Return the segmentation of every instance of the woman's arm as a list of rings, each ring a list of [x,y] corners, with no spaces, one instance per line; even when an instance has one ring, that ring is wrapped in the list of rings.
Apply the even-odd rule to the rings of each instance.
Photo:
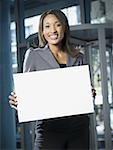
[[[29,72],[34,70],[34,57],[33,48],[29,48],[26,52],[25,55],[23,67],[23,72]],[[16,111],[17,109],[17,103],[18,105],[16,93],[14,91],[10,93],[12,94],[9,95],[9,103],[12,109],[13,107]]]

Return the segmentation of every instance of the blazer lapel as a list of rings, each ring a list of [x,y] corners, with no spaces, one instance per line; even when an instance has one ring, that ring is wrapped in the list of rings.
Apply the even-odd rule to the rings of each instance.
[[[76,61],[76,57],[73,57],[68,54],[67,62],[67,66],[70,67],[74,65]]]
[[[48,45],[47,45],[41,50],[44,51],[40,53],[40,56],[53,68],[59,68],[59,65],[52,54],[49,48],[48,49]]]
[[[48,46],[49,45],[46,45],[39,54],[40,54],[40,55],[44,60],[45,61],[53,68],[60,68],[59,64],[58,63],[51,52]],[[67,59],[67,67],[69,67],[73,66],[76,60],[76,57],[73,57],[68,54]]]

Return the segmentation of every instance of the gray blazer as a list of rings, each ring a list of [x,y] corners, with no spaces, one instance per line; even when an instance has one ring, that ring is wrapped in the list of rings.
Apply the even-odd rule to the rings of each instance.
[[[35,48],[37,49],[30,48],[26,51],[23,67],[23,72],[28,72],[41,70],[45,70],[58,68],[60,67],[58,63],[51,52],[47,44],[44,48]],[[76,57],[72,57],[69,55],[68,54],[67,67],[73,66],[77,66],[85,64],[85,62],[84,57],[82,53],[79,53]]]

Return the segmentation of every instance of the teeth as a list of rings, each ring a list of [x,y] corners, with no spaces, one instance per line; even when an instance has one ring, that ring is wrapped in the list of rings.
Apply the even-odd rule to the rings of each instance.
[[[50,38],[52,39],[56,39],[57,37],[57,35],[51,35]]]

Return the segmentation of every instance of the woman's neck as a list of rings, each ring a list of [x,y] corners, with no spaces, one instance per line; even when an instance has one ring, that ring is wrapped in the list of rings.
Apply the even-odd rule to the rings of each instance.
[[[62,51],[61,46],[57,45],[49,45],[49,47],[53,54],[54,53],[58,53]]]
[[[61,46],[54,46],[56,45],[52,46],[54,45],[50,46],[49,47],[53,55],[57,61],[58,63],[63,64],[67,64],[67,53],[63,52],[61,48],[59,47]]]

